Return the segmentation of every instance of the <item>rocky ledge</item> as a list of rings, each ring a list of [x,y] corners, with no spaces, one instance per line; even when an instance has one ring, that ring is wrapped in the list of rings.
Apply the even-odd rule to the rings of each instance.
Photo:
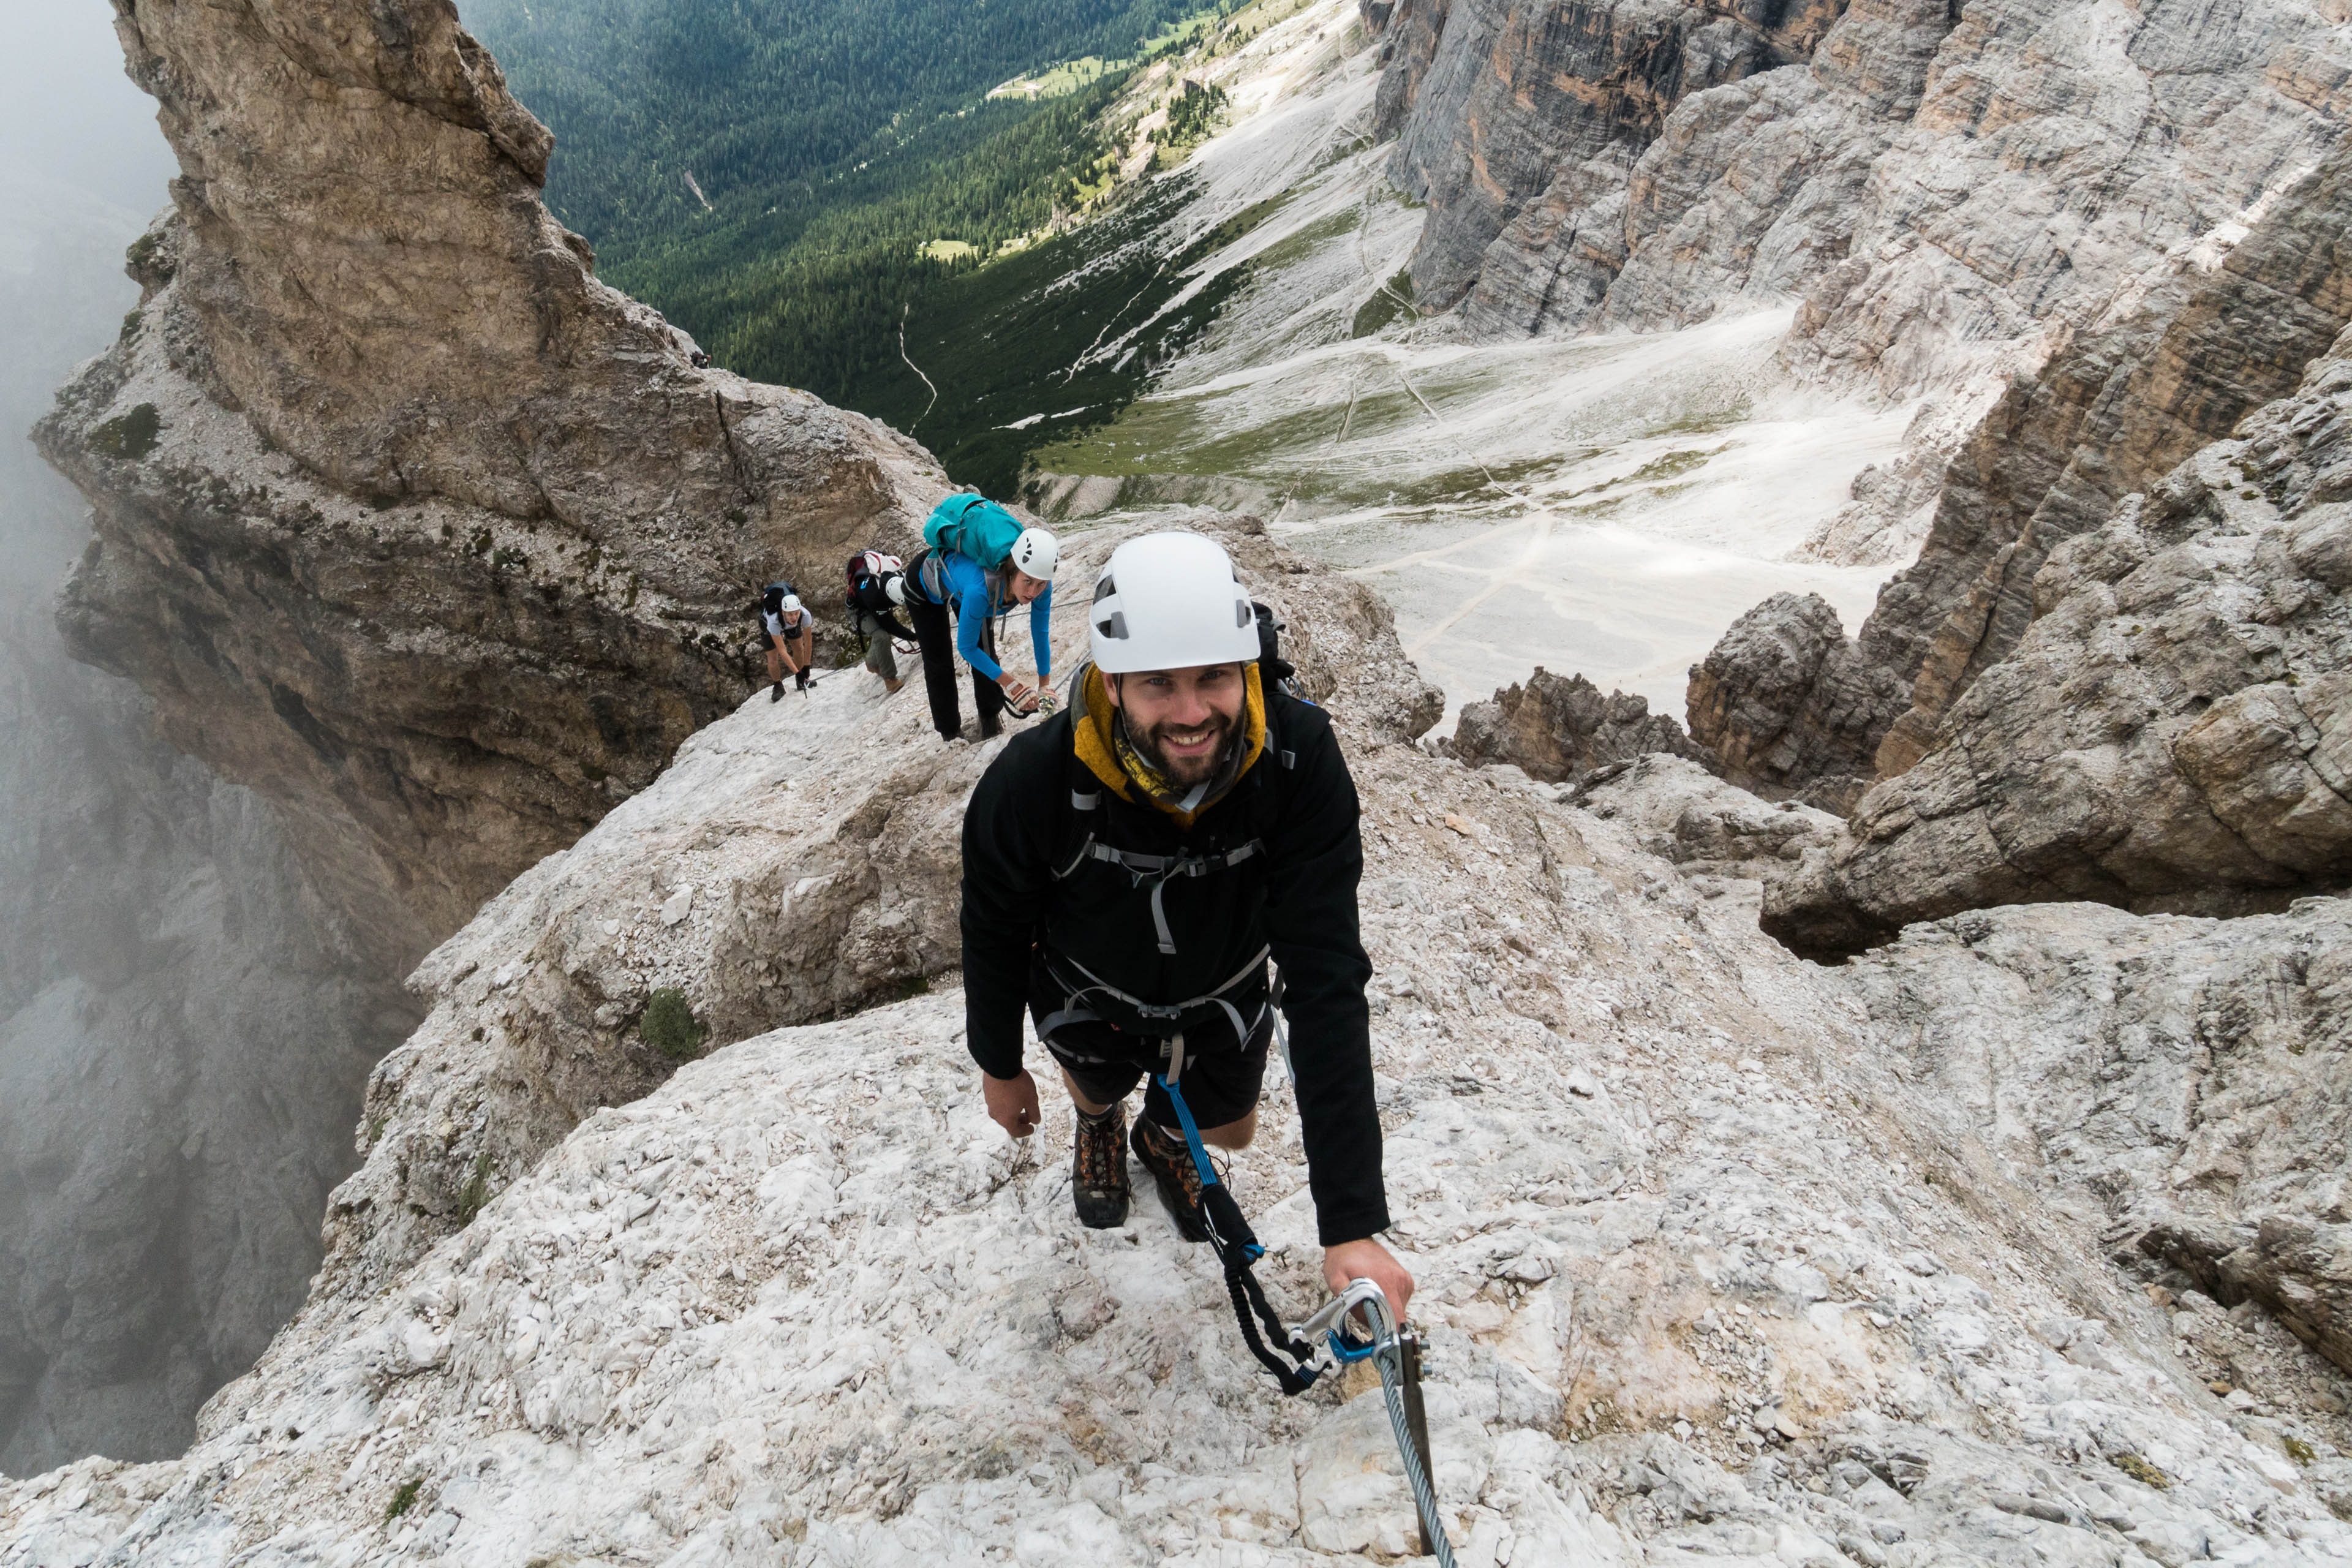
[[[877,679],[856,668],[824,672],[809,693],[771,703],[764,690],[686,742],[656,785],[616,808],[576,845],[535,865],[420,965],[410,984],[431,1005],[425,1022],[373,1075],[358,1138],[363,1164],[334,1194],[327,1216],[328,1258],[313,1302],[367,1298],[471,1217],[595,1110],[640,1099],[696,1054],[785,1025],[841,1016],[916,990],[958,964],[959,839],[963,802],[1002,742],[941,744],[917,686],[887,696]],[[1215,521],[1258,592],[1284,618],[1286,652],[1319,700],[1341,692],[1381,732],[1410,738],[1435,721],[1443,697],[1416,679],[1373,686],[1362,673],[1395,647],[1387,608],[1368,591],[1274,548],[1251,520]],[[1064,571],[1085,582],[1130,528],[1093,530],[1068,542]],[[693,1016],[688,1038],[646,1024],[648,1006],[666,989]],[[1066,675],[1084,655],[1085,623],[1076,611],[1060,618],[1056,668]]]

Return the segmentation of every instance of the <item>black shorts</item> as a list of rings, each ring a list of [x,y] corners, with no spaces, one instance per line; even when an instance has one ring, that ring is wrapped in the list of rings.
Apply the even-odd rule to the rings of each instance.
[[[1034,964],[1030,1013],[1048,1050],[1087,1101],[1103,1106],[1123,1100],[1140,1082],[1166,1069],[1171,1055],[1166,1038],[1122,1031],[1100,1021],[1066,1025],[1047,1038],[1043,1024],[1064,1005],[1065,995],[1040,964]],[[1186,1053],[1176,1084],[1200,1129],[1212,1129],[1240,1121],[1256,1108],[1274,1027],[1274,1012],[1261,989],[1234,997],[1243,1017],[1259,1020],[1248,1039],[1235,1046],[1230,1026],[1223,1022],[1186,1038]],[[1145,1115],[1171,1132],[1181,1128],[1173,1106],[1154,1078],[1146,1087]]]

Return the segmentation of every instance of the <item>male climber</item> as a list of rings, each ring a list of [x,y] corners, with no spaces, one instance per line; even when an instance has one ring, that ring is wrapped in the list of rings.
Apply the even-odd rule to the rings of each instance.
[[[961,924],[969,1040],[991,1117],[1015,1137],[1030,1137],[1041,1119],[1036,1085],[1023,1066],[1023,1005],[1060,1068],[1077,1112],[1073,1187],[1080,1222],[1097,1229],[1120,1225],[1128,1213],[1124,1099],[1149,1073],[1171,1079],[1194,1112],[1203,1142],[1231,1151],[1250,1143],[1274,1021],[1267,958],[1279,966],[1301,1128],[1328,1281],[1336,1293],[1359,1276],[1376,1281],[1402,1318],[1413,1282],[1374,1235],[1388,1227],[1356,894],[1362,866],[1358,795],[1326,714],[1261,682],[1259,626],[1226,553],[1206,536],[1168,531],[1121,544],[1098,578],[1089,613],[1093,660],[1066,711],[1013,740],[981,779],[964,819]],[[1203,1241],[1199,1182],[1173,1105],[1153,1079],[1131,1144],[1186,1240]]]

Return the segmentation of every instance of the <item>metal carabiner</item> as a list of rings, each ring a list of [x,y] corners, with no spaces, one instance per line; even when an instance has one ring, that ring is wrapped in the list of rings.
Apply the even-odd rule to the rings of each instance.
[[[1436,1502],[1426,1428],[1420,1395],[1418,1341],[1404,1331],[1378,1283],[1360,1277],[1299,1326],[1294,1333],[1311,1343],[1320,1334],[1337,1363],[1343,1364],[1374,1358],[1381,1380],[1383,1399],[1418,1514],[1424,1554],[1434,1555],[1443,1568],[1454,1568],[1451,1547]],[[1350,1321],[1359,1311],[1371,1332],[1369,1342],[1354,1335]]]
[[[1331,1300],[1296,1330],[1295,1334],[1311,1343],[1319,1337],[1325,1339],[1335,1361],[1342,1364],[1361,1361],[1377,1352],[1385,1335],[1382,1325],[1387,1325],[1387,1332],[1393,1332],[1393,1318],[1389,1311],[1384,1293],[1376,1282],[1361,1278],[1351,1280],[1344,1291]],[[1343,1339],[1341,1331],[1349,1327],[1347,1321],[1360,1308],[1371,1308],[1376,1304],[1377,1318],[1370,1310],[1366,1312],[1367,1324],[1374,1331],[1370,1341],[1358,1341],[1352,1333]]]

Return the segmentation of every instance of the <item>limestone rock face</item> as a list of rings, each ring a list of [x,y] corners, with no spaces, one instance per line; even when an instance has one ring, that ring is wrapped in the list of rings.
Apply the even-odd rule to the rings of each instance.
[[[1468,704],[1461,711],[1454,735],[1441,743],[1441,752],[1474,766],[1502,763],[1517,766],[1532,778],[1550,782],[1571,781],[1599,766],[1655,752],[1687,757],[1703,756],[1671,717],[1650,714],[1645,698],[1613,691],[1605,695],[1581,675],[1557,676],[1538,667],[1523,688],[1518,683],[1499,690],[1490,701]]]
[[[2291,1331],[2338,1364],[2352,1369],[2352,1226],[2315,1224],[2272,1215],[2252,1227],[2158,1226],[2140,1239],[2141,1249],[2190,1271],[2225,1306],[2251,1300],[2267,1308]]]
[[[2344,132],[2348,58],[2329,9],[2298,3],[2166,5],[2120,16],[2096,5],[2011,0],[1966,6],[1933,55],[1916,109],[1871,171],[1847,257],[1808,289],[1790,354],[1798,369],[1895,388],[1934,384],[1964,367],[1991,363],[1997,344],[2032,345],[2050,322],[2079,327],[2110,315],[2180,253],[2240,230],[2327,154]],[[2128,215],[2109,205],[2107,192],[2135,192]]]
[[[2056,356],[2032,383],[2015,385],[1949,471],[1943,506],[1919,563],[1885,595],[1868,637],[1877,662],[1912,674],[1909,707],[1895,719],[1874,760],[1881,776],[1895,776],[1917,761],[1952,698],[2015,647],[2033,615],[2033,576],[2059,543],[2102,523],[2126,494],[2147,489],[2202,443],[2229,434],[2249,410],[2289,392],[2352,316],[2352,145],[2277,200],[2271,216],[2210,274],[2168,279],[2128,320]]]
[[[1695,877],[1754,880],[1799,860],[1807,848],[1832,842],[1842,825],[1834,815],[1789,800],[1771,803],[1720,779],[1696,762],[1682,757],[1654,753],[1596,769],[1578,784],[1575,802],[1599,818],[1624,823],[1641,847]]]
[[[2297,393],[2248,419],[2242,438],[2210,445],[2101,529],[2059,546],[2036,579],[2037,616],[2012,655],[1979,676],[1941,719],[1934,749],[1907,773],[1872,788],[1853,811],[1852,839],[1769,889],[1765,921],[1806,949],[1844,948],[1962,909],[2048,899],[2090,899],[2138,908],[2241,910],[2342,884],[2352,875],[2352,780],[2344,749],[2352,685],[2341,671],[2351,629],[2352,452],[2343,412],[2352,405],[2352,358],[2327,358]]]
[[[1769,598],[1736,621],[1705,659],[1691,668],[1685,703],[1695,742],[1710,751],[1724,779],[1769,799],[1801,797],[1839,811],[1848,810],[1869,783],[1870,720],[1884,708],[1890,683],[1845,637],[1835,609],[1817,595],[1782,594]]]
[[[361,10],[322,0],[135,7],[122,0],[117,30],[182,163],[172,211],[132,251],[145,295],[136,327],[68,388],[38,435],[45,452],[94,502],[99,542],[76,576],[61,620],[77,655],[144,685],[171,742],[272,798],[311,872],[372,950],[411,962],[520,872],[649,781],[678,742],[743,693],[745,603],[779,574],[821,582],[856,546],[899,540],[944,483],[919,447],[810,397],[689,365],[684,335],[592,277],[589,253],[537,200],[550,142],[443,0],[404,0]]]
[[[1696,5],[1654,0],[1631,5],[1531,7],[1517,0],[1452,0],[1448,6],[1407,9],[1391,19],[1402,29],[1381,100],[1383,121],[1409,99],[1394,163],[1400,184],[1431,202],[1434,216],[1412,263],[1417,297],[1441,306],[1453,305],[1478,278],[1485,251],[1527,204],[1548,191],[1560,169],[1610,171],[1621,191],[1631,165],[1677,103],[1692,93],[1805,58],[1836,16],[1835,5]]]
[[[1412,268],[1423,299],[1462,305],[1471,330],[1503,334],[1688,323],[1738,300],[1805,296],[1789,359],[1801,373],[1900,394],[1962,380],[2010,352],[2033,364],[2047,323],[2088,323],[2170,250],[2189,246],[2291,184],[2339,139],[2348,62],[2331,13],[2292,0],[2256,6],[2195,4],[2116,14],[2091,1],[1997,0],[1959,9],[1935,0],[1875,0],[1749,15],[1706,5],[1586,10],[1455,3],[1392,16],[1381,123],[1399,129],[1392,177],[1432,206]],[[2108,199],[2124,188],[2135,193],[2127,214]]]
[[[1951,703],[2016,647],[2035,613],[2035,575],[2060,543],[2101,524],[2126,495],[2147,489],[2203,443],[2229,435],[2248,411],[2288,392],[2352,317],[2352,256],[2343,238],[2352,220],[2352,147],[2346,147],[2271,202],[2249,235],[2212,258],[2185,260],[2061,347],[2036,374],[2013,378],[1945,471],[1940,505],[1916,563],[1887,584],[1850,653],[1809,684],[1790,686],[1775,649],[1735,630],[1706,662],[1708,687],[1756,693],[1757,714],[1728,721],[1734,733],[1715,740],[1695,672],[1693,731],[1727,758],[1742,749],[1734,735],[1833,732],[1832,743],[1794,746],[1775,783],[1852,804],[1855,782],[1896,775],[1920,760]]]
[[[2352,1371],[2345,1329],[2352,1308],[2346,1141],[2352,1110],[2352,905],[2340,898],[2310,898],[2286,914],[2227,921],[2132,917],[2099,905],[2059,904],[1977,911],[1910,929],[1899,942],[1860,957],[1846,968],[1891,1045],[1905,1053],[1956,1124],[1969,1128],[2026,1183],[2103,1222],[2121,1260],[2186,1270],[2172,1285],[2200,1289],[2227,1308],[2252,1300],[2316,1352]],[[2297,1382],[2292,1361],[2280,1361],[2273,1376]]]
[[[1561,331],[1593,323],[1650,329],[1704,321],[1732,298],[1768,299],[1795,291],[1838,266],[1853,247],[1855,210],[1864,205],[1874,162],[1918,104],[1932,58],[1952,26],[1952,11],[1938,0],[1866,0],[1843,8],[1813,49],[1737,79],[1703,82],[1654,128],[1654,138],[1613,158],[1564,162],[1540,196],[1524,207],[1486,249],[1464,315],[1478,330],[1500,333]]]

